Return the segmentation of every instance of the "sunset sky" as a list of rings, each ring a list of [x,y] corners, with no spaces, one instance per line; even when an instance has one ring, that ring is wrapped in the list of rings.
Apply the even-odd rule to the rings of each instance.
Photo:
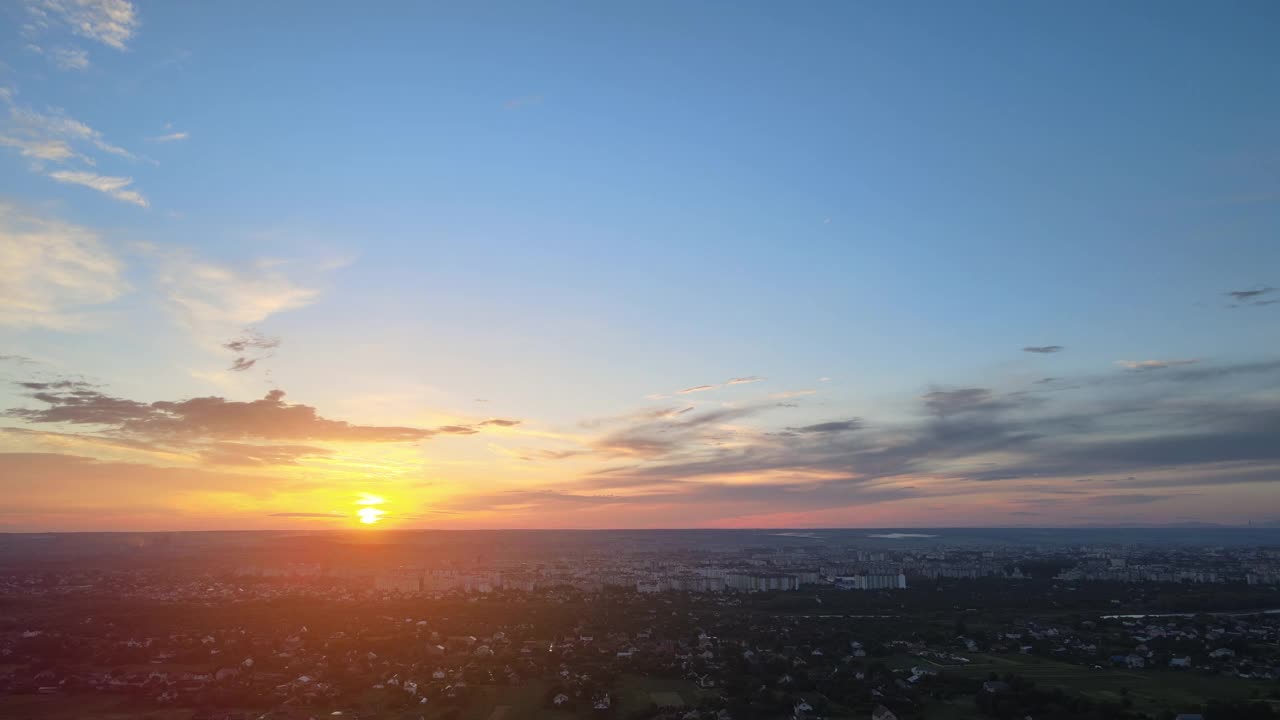
[[[232,3],[18,0],[0,5],[0,531],[306,528],[892,527],[1280,522],[1280,3],[886,3]]]

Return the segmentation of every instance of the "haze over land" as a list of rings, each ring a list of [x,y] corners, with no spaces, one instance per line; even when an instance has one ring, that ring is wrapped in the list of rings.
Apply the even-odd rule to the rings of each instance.
[[[273,3],[227,11],[214,5],[23,0],[0,10],[0,531],[400,528],[926,528],[968,526],[1270,525],[1280,521],[1280,94],[1276,4],[1124,6],[937,6],[920,15],[887,5],[587,7],[402,8],[399,22],[344,6]]]

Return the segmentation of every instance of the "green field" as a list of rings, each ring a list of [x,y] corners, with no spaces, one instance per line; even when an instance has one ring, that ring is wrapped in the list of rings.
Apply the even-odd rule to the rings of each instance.
[[[683,680],[630,676],[624,676],[617,685],[619,709],[624,716],[629,713],[647,708],[652,704],[661,705],[695,706],[708,691],[714,695],[714,691],[702,690],[691,682]]]
[[[991,671],[1001,675],[1011,672],[1045,686],[1054,686],[1082,694],[1096,700],[1118,702],[1127,696],[1132,702],[1135,710],[1152,714],[1168,709],[1175,712],[1203,704],[1210,699],[1248,699],[1255,693],[1264,698],[1274,687],[1271,683],[1161,669],[1135,670],[1108,667],[1098,670],[1037,656],[1019,654],[997,655],[971,654],[971,664],[960,666],[940,666],[919,657],[904,661],[905,656],[895,656],[889,664],[894,667],[921,665],[937,668],[941,672],[984,679]]]
[[[551,709],[544,706],[547,693],[551,685],[545,681],[533,681],[517,687],[498,686],[473,688],[472,694],[459,706],[461,720],[574,720],[595,715],[587,702],[579,701],[579,706],[572,711]],[[614,715],[624,717],[633,711],[647,709],[651,704],[693,706],[707,693],[688,681],[632,676],[623,676],[616,684],[612,700]],[[386,713],[387,718],[424,716],[427,720],[434,720],[445,712],[445,704],[437,703],[428,707],[416,707],[411,710]],[[369,704],[376,708],[376,701]]]

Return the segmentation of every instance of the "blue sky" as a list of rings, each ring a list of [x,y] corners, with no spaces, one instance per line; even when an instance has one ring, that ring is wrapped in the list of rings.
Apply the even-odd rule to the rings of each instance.
[[[976,497],[967,522],[1010,522],[1012,490],[975,489],[975,462],[1025,469],[1027,456],[1062,455],[1042,447],[925,454],[887,476],[859,467],[858,455],[930,426],[929,392],[987,391],[962,413],[1013,413],[1038,443],[1065,442],[1061,416],[1141,416],[1080,441],[1180,436],[1185,406],[1210,399],[1273,402],[1280,379],[1271,371],[1174,376],[1275,361],[1280,292],[1280,108],[1275,3],[887,4],[652,3],[608,8],[586,3],[384,4],[359,10],[325,3],[201,5],[94,0],[25,0],[4,7],[0,86],[6,89],[0,167],[10,269],[33,279],[6,292],[0,348],[36,361],[6,369],[10,382],[84,375],[113,396],[151,403],[206,396],[247,403],[275,387],[321,415],[369,425],[450,426],[499,417],[521,421],[446,441],[376,445],[377,456],[404,451],[394,470],[326,476],[307,463],[341,454],[335,447],[252,472],[316,470],[315,485],[252,499],[222,497],[227,512],[206,518],[163,501],[145,517],[117,510],[103,523],[260,525],[296,505],[333,507],[341,493],[373,489],[398,499],[406,523],[424,507],[453,507],[479,524],[830,523],[850,522],[783,502],[733,508],[683,487],[649,488],[646,501],[609,502],[583,484],[624,461],[681,474],[683,465],[782,454],[788,458],[701,480],[713,486],[778,485],[781,500],[821,485],[831,508],[881,506],[888,524],[934,521],[926,509],[952,491]],[[127,427],[11,414],[10,451],[38,453],[129,435]],[[154,456],[74,454],[96,461],[242,476],[248,469],[220,467],[188,432]],[[777,449],[776,432],[857,417],[873,434],[835,446]],[[598,420],[626,416],[644,432],[693,436],[660,452],[610,446]],[[1265,484],[1250,480],[1202,520],[1269,520],[1280,508],[1257,501]],[[688,398],[698,414],[757,408],[730,421],[650,429],[643,413]],[[282,341],[243,371],[229,371],[226,342],[249,329]],[[53,495],[33,498],[15,527],[80,526],[86,521],[52,512]],[[1169,522],[1204,504],[1190,495],[1142,502],[1143,521]],[[1153,456],[1142,469],[1216,477],[1215,470]],[[1078,385],[1032,405],[1017,405],[1047,376]],[[95,255],[67,282],[60,242]],[[530,450],[578,453],[571,468],[528,459]],[[26,254],[22,225],[37,224],[48,252]],[[1263,473],[1275,457],[1211,453]],[[1068,514],[1044,511],[1044,523],[1086,523],[1088,503]],[[738,377],[764,379],[681,396],[674,391]],[[5,407],[33,407],[29,388],[13,384]],[[911,474],[927,473],[938,485],[922,492]],[[518,502],[494,502],[494,495],[539,492]],[[426,473],[437,491],[406,490]],[[1063,346],[1057,353],[1026,353],[1024,346]],[[553,493],[575,513],[543,506]],[[1177,408],[1139,404],[1149,394]],[[832,489],[856,477],[858,492]],[[1107,409],[1121,395],[1138,405]]]

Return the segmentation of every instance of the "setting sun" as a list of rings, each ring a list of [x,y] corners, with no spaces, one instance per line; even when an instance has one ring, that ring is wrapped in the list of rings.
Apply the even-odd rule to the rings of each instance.
[[[356,513],[362,524],[372,525],[378,523],[385,514],[385,511],[375,506],[384,504],[386,502],[384,498],[380,496],[367,493],[360,493],[359,499],[356,504],[363,506]]]

